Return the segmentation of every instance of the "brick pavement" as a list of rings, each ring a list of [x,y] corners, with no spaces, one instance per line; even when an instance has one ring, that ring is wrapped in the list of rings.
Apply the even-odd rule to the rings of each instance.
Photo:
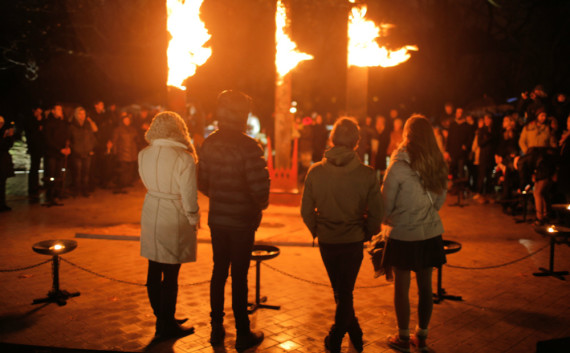
[[[32,299],[44,296],[51,286],[50,264],[19,272],[0,272],[3,289],[0,293],[0,342],[94,350],[170,352],[234,352],[235,337],[228,286],[226,305],[227,316],[225,348],[214,350],[209,344],[209,287],[207,283],[212,265],[207,226],[199,231],[198,262],[182,265],[177,313],[179,317],[187,317],[196,329],[196,334],[147,348],[154,331],[153,317],[143,285],[146,272],[146,260],[139,256],[138,241],[75,238],[76,233],[112,234],[122,232],[135,238],[144,191],[140,185],[126,195],[113,195],[110,191],[99,190],[89,199],[69,199],[63,207],[49,208],[27,204],[16,178],[12,178],[9,200],[14,212],[0,214],[0,269],[14,268],[38,263],[48,258],[32,251],[31,246],[37,241],[54,238],[77,239],[79,245],[76,250],[63,256],[61,267],[61,289],[82,292],[80,296],[69,300],[67,306],[47,305],[31,305]],[[450,294],[463,295],[463,302],[445,301],[435,306],[430,331],[429,344],[435,352],[534,352],[538,341],[570,336],[570,286],[568,282],[549,277],[538,278],[531,275],[540,266],[548,266],[548,252],[546,248],[534,256],[507,266],[484,270],[472,270],[444,266],[442,283]],[[280,311],[261,309],[251,316],[252,326],[265,332],[266,338],[256,352],[323,352],[323,339],[334,318],[334,301],[317,248],[310,247],[311,240],[298,215],[298,208],[272,205],[265,213],[257,240],[280,244],[281,255],[262,266],[262,295],[266,295],[270,304],[282,305]],[[512,217],[501,214],[499,206],[470,203],[466,208],[443,207],[442,214],[446,231],[444,238],[461,242],[464,249],[448,257],[448,264],[457,266],[478,267],[504,263],[520,258],[547,245],[547,241],[534,232],[528,224],[514,224]],[[369,258],[365,257],[355,292],[355,308],[365,334],[365,352],[390,352],[384,338],[395,331],[396,325],[392,302],[392,285],[383,279],[373,279]],[[570,248],[559,245],[556,249],[556,269],[570,269]],[[416,288],[411,284],[412,326],[416,323],[414,308],[417,304]],[[102,275],[133,283],[128,284],[97,276],[71,265],[67,261]],[[254,297],[255,270],[250,271],[250,299]],[[345,337],[342,352],[355,352]],[[207,212],[207,199],[200,197],[202,213]]]

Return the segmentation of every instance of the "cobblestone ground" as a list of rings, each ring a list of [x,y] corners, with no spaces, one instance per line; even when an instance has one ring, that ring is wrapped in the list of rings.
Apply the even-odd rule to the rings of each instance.
[[[0,282],[0,342],[39,346],[131,352],[234,352],[235,336],[231,311],[230,285],[226,293],[226,347],[214,349],[209,345],[209,278],[212,266],[209,232],[205,226],[199,231],[198,262],[182,265],[177,317],[187,317],[197,333],[179,340],[148,346],[154,332],[154,323],[145,288],[146,260],[139,256],[138,225],[144,190],[139,183],[125,195],[114,195],[110,190],[98,190],[89,198],[66,199],[64,206],[48,208],[27,203],[24,174],[10,179],[8,202],[13,208],[12,212],[0,214]],[[547,267],[549,258],[548,241],[536,233],[529,224],[516,224],[511,216],[504,215],[497,204],[480,205],[468,200],[465,208],[445,206],[441,212],[446,230],[443,238],[460,242],[463,250],[448,256],[448,264],[443,269],[443,285],[450,294],[461,295],[464,301],[444,301],[434,307],[428,343],[433,352],[535,352],[537,341],[570,337],[570,286],[568,282],[551,277],[533,277],[539,267]],[[324,352],[322,341],[334,318],[334,298],[317,248],[311,247],[311,239],[300,218],[298,207],[271,205],[265,215],[256,239],[280,246],[281,255],[263,263],[261,269],[261,291],[270,304],[281,305],[281,311],[261,309],[251,315],[252,326],[265,333],[265,340],[254,352]],[[374,279],[369,257],[365,256],[355,292],[355,308],[365,335],[365,352],[391,352],[386,345],[386,336],[395,332],[396,324],[392,301],[393,285],[383,279]],[[50,259],[32,251],[32,244],[45,239],[75,239],[78,243],[77,249],[63,256],[60,269],[61,289],[81,292],[80,296],[69,299],[67,305],[45,304],[31,305],[33,299],[45,296],[51,287],[50,264],[12,272],[3,271],[29,266]],[[570,248],[563,245],[556,247],[555,269],[570,269]],[[412,329],[417,322],[414,308],[417,304],[416,287],[411,283]],[[207,199],[200,195],[202,224],[207,225]],[[250,271],[250,299],[254,300],[255,270]],[[346,336],[342,352],[355,352]],[[119,234],[123,240],[105,239]],[[499,266],[521,258],[512,264]]]

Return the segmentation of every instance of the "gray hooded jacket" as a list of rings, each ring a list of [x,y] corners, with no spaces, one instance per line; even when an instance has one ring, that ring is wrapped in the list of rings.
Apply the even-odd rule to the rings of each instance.
[[[420,177],[410,166],[410,157],[403,147],[393,153],[391,162],[386,174],[382,188],[384,206],[383,233],[391,238],[404,241],[419,241],[435,237],[442,234],[444,230],[438,211],[442,206],[446,197],[446,190],[441,194],[426,191],[423,186]]]

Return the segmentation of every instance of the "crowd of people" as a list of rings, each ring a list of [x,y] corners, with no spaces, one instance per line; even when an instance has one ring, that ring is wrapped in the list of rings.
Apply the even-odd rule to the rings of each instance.
[[[300,213],[311,235],[319,240],[320,253],[333,290],[336,307],[334,323],[324,341],[325,349],[338,353],[345,333],[359,353],[363,350],[363,335],[353,305],[353,289],[363,258],[363,243],[380,232],[385,241],[381,267],[394,278],[394,308],[398,325],[397,334],[389,337],[387,344],[398,351],[409,352],[411,345],[427,352],[428,327],[432,311],[432,271],[446,262],[442,241],[443,225],[438,213],[449,193],[473,193],[473,198],[483,203],[498,199],[507,212],[515,212],[518,205],[517,194],[534,190],[537,226],[548,220],[550,203],[554,201],[569,202],[568,139],[570,132],[570,114],[565,95],[560,94],[550,103],[539,85],[529,94],[523,93],[517,106],[501,113],[485,111],[478,115],[446,102],[443,115],[429,119],[416,113],[406,118],[393,108],[388,116],[366,117],[360,124],[353,118],[343,117],[334,121],[330,138],[327,124],[333,117],[317,115],[294,120],[293,136],[299,139],[304,186]],[[232,305],[236,329],[236,349],[240,352],[262,343],[264,332],[251,330],[247,309],[248,288],[247,278],[256,231],[269,202],[270,179],[262,145],[246,134],[252,98],[238,91],[224,91],[219,95],[215,116],[219,126],[207,138],[191,139],[187,121],[174,112],[161,112],[155,115],[144,109],[136,118],[127,109],[118,113],[112,105],[106,111],[103,101],[96,101],[91,110],[75,106],[67,119],[62,105],[56,104],[46,112],[38,107],[24,127],[31,161],[29,180],[30,201],[39,201],[39,169],[43,158],[46,206],[60,205],[67,186],[71,197],[87,197],[96,188],[111,188],[119,194],[139,176],[147,190],[141,215],[141,255],[148,259],[147,294],[156,319],[155,340],[178,338],[194,333],[194,328],[183,325],[186,319],[175,319],[179,271],[182,263],[196,261],[197,229],[200,224],[198,190],[209,198],[208,224],[211,234],[214,265],[210,285],[211,324],[210,343],[215,347],[224,343],[224,289],[231,267],[232,285]],[[0,118],[0,185],[4,188],[6,179],[14,174],[9,152],[16,135],[14,127]],[[411,335],[409,291],[412,271],[416,274],[419,299],[417,328]],[[0,210],[10,210],[2,197]]]
[[[68,197],[88,197],[97,188],[112,189],[114,193],[126,193],[125,188],[133,184],[137,178],[137,154],[146,145],[144,134],[148,128],[152,116],[147,108],[140,109],[135,115],[126,108],[118,112],[115,104],[110,104],[107,110],[103,101],[97,100],[89,110],[81,106],[70,106],[57,103],[45,110],[41,107],[34,108],[32,112],[22,123],[21,128],[16,131],[12,125],[9,130],[2,126],[2,149],[7,154],[15,138],[25,136],[30,161],[28,179],[28,195],[31,203],[39,203],[41,191],[45,190],[45,206],[49,207],[63,205],[62,200]],[[2,210],[6,211],[11,210],[2,199]],[[4,165],[13,167],[12,161],[6,161]],[[43,165],[44,172],[40,181],[40,171]]]
[[[570,161],[568,143],[570,127],[570,105],[565,94],[561,93],[550,99],[539,84],[531,93],[523,92],[515,105],[506,107],[501,110],[493,106],[482,109],[467,110],[450,102],[445,103],[443,113],[429,118],[439,147],[449,168],[450,194],[462,193],[481,203],[500,202],[505,212],[511,214],[521,212],[520,194],[525,192],[534,194],[537,225],[545,224],[551,214],[549,204],[570,202]],[[397,109],[391,109],[387,118],[383,115],[367,117],[360,122],[360,139],[357,150],[361,161],[377,170],[378,179],[382,182],[390,157],[402,142],[404,125],[407,119],[401,115]],[[311,164],[320,161],[325,151],[328,131],[323,125],[321,116],[316,114],[314,118],[298,119],[293,128],[300,140],[299,144],[301,180]]]

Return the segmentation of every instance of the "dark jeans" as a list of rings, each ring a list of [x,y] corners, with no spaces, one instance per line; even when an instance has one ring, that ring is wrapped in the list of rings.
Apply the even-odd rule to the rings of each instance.
[[[213,252],[213,260],[214,264],[210,288],[211,319],[213,324],[222,324],[224,315],[224,290],[230,266],[231,264],[232,288],[232,307],[234,315],[236,327],[238,334],[249,332],[250,324],[247,310],[248,288],[248,282],[247,277],[250,264],[252,247],[254,242],[255,230],[234,230],[217,228],[210,226]]]
[[[332,286],[336,303],[335,324],[331,333],[336,336],[335,339],[342,339],[345,333],[350,329],[352,325],[358,325],[355,314],[353,304],[353,291],[363,258],[363,242],[340,244],[331,244],[319,243],[320,252]]]
[[[91,161],[91,156],[85,157],[72,157],[71,162],[73,182],[74,193],[81,193],[86,194],[89,190],[90,171]]]
[[[43,153],[33,152],[30,155],[30,168],[28,178],[28,195],[36,198],[39,194],[39,170],[42,157],[43,159]]]
[[[450,161],[449,171],[452,176],[453,176],[453,179],[461,179],[466,177],[465,172],[465,165],[466,165],[465,161],[465,157],[461,156],[461,157],[452,158],[451,163]]]
[[[46,198],[48,202],[52,202],[57,197],[61,197],[62,190],[64,181],[62,169],[64,166],[65,158],[62,154],[61,156],[46,156],[44,162],[45,160],[45,165],[44,180],[46,188]]]
[[[165,325],[174,323],[174,317],[176,305],[178,288],[178,277],[181,264],[168,264],[160,263],[149,260],[147,279],[147,292],[152,309],[157,319],[157,326],[163,322]]]

